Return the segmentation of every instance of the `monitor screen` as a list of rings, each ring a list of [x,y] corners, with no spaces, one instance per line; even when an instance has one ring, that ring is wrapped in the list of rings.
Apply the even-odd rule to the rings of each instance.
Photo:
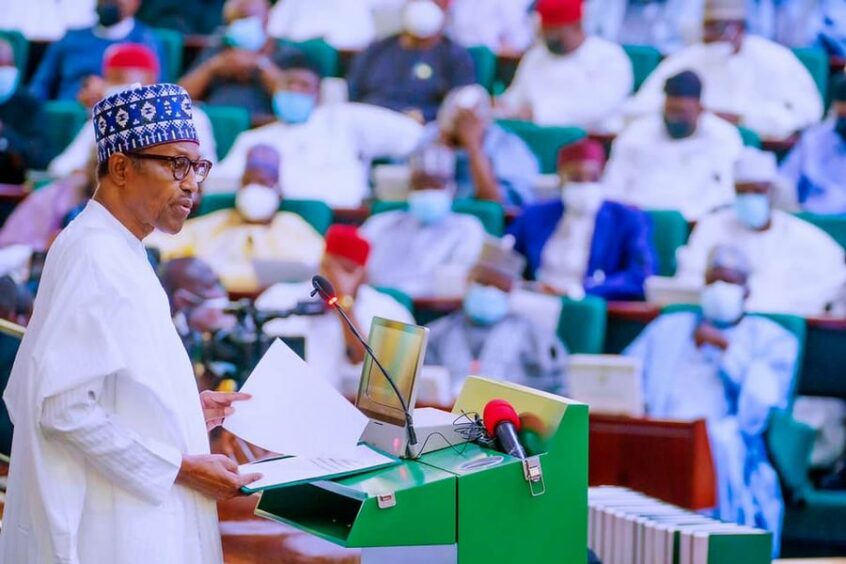
[[[428,328],[375,317],[372,323],[368,341],[374,353],[384,367],[393,378],[396,385],[411,410],[414,406],[416,381],[423,364],[428,334]],[[400,402],[387,380],[368,354],[364,362],[356,404],[359,409],[370,418],[396,425],[405,426],[405,419]]]

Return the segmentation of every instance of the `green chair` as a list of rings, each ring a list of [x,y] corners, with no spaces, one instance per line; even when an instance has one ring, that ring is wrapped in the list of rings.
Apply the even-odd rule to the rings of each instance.
[[[829,61],[828,55],[822,49],[816,48],[795,48],[791,50],[807,69],[813,78],[825,103],[828,91]]]
[[[410,313],[414,314],[414,304],[413,300],[409,295],[402,291],[394,288],[384,287],[375,287],[376,290],[393,298],[407,309]]]
[[[678,248],[686,244],[689,236],[689,225],[681,213],[673,210],[652,210],[647,213],[652,223],[652,241],[658,257],[658,274],[662,276],[671,276],[675,274],[676,268],[676,252]]]
[[[802,212],[795,215],[798,217],[814,225],[825,232],[846,250],[846,215],[818,215],[806,212]]]
[[[575,354],[598,354],[602,353],[606,330],[607,312],[606,302],[602,299],[594,296],[586,296],[581,300],[574,300],[566,297],[562,298],[562,306],[557,329],[557,334],[567,348],[568,352]]]
[[[279,210],[298,214],[314,228],[319,234],[324,235],[332,221],[332,210],[322,201],[285,199],[281,203]],[[230,193],[203,195],[197,216],[201,216],[224,209],[232,209],[235,205],[235,193]]]
[[[496,54],[486,46],[482,45],[467,48],[474,62],[476,78],[477,82],[488,91],[492,93],[496,74],[497,61]]]
[[[634,78],[634,84],[633,91],[637,91],[649,75],[661,63],[661,54],[659,50],[652,46],[638,45],[623,45],[624,50],[631,61]]]
[[[47,130],[47,134],[50,145],[57,151],[62,151],[71,143],[79,131],[85,124],[88,119],[88,114],[85,108],[75,100],[68,101],[51,101],[44,104],[45,120],[50,126]]]
[[[340,57],[337,50],[322,39],[312,39],[300,42],[282,39],[277,42],[282,48],[289,47],[293,47],[299,50],[319,68],[323,77],[340,77]]]
[[[0,30],[0,38],[4,39],[9,42],[13,50],[16,67],[19,69],[21,76],[21,81],[23,80],[23,76],[26,71],[27,62],[29,50],[29,43],[23,34],[15,30]]]
[[[250,112],[245,108],[234,106],[203,105],[203,109],[209,118],[212,126],[215,139],[218,159],[222,159],[226,155],[237,137],[240,133],[250,128]]]
[[[166,63],[167,75],[162,77],[163,81],[175,82],[182,76],[182,70],[184,39],[181,33],[173,30],[160,28],[154,28],[153,32],[161,44],[163,55],[166,59]]]
[[[586,137],[587,133],[582,129],[574,127],[564,127],[540,126],[528,121],[518,120],[497,120],[498,124],[505,129],[516,134],[523,139],[539,160],[541,172],[545,174],[556,173],[558,152],[562,147],[576,142]]]
[[[745,127],[741,126],[737,126],[738,131],[742,139],[744,146],[756,148],[760,149],[762,145],[761,139],[759,135],[754,131]]]
[[[469,199],[455,200],[452,208],[454,212],[476,216],[490,235],[501,238],[504,232],[504,211],[500,203],[495,202]],[[406,202],[376,200],[371,207],[371,215],[390,211],[407,210],[409,206]]]

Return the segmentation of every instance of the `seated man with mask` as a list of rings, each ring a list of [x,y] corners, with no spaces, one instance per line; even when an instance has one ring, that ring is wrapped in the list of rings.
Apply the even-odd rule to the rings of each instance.
[[[684,71],[667,79],[664,89],[666,95],[662,115],[648,115],[630,124],[615,140],[603,181],[611,198],[650,210],[678,210],[690,221],[695,221],[708,212],[731,203],[734,199],[732,168],[744,145],[737,128],[730,123],[703,109],[701,102],[702,84],[698,76],[691,71]]]
[[[212,184],[205,187],[206,193],[230,190],[243,170],[247,153],[253,145],[266,144],[275,148],[285,163],[282,181],[288,197],[295,199],[311,199],[323,201],[333,207],[358,207],[369,192],[368,176],[371,159],[378,157],[407,157],[419,143],[422,127],[413,120],[396,112],[362,104],[349,103],[318,105],[321,80],[320,71],[304,54],[298,52],[280,60],[281,72],[275,86],[273,105],[278,120],[268,125],[239,134],[229,152],[216,169]]]
[[[846,266],[843,249],[828,235],[814,225],[772,207],[772,199],[777,173],[775,155],[746,146],[735,168],[735,207],[705,216],[694,229],[686,246],[678,250],[678,279],[695,284],[702,280],[706,269],[708,253],[716,246],[729,243],[738,247],[751,261],[748,307],[754,311],[793,313],[799,315],[818,315],[824,312],[846,282]]]
[[[248,152],[246,165],[241,180],[241,186],[236,194],[235,209],[226,209],[188,220],[178,235],[153,234],[145,240],[145,245],[159,248],[163,259],[188,256],[194,256],[204,260],[219,274],[227,291],[252,291],[258,289],[259,284],[252,264],[253,260],[281,260],[298,262],[316,268],[323,250],[323,240],[319,233],[300,216],[294,213],[279,211],[284,187],[280,187],[280,157],[273,148],[265,145],[256,145]]]
[[[604,148],[597,141],[588,139],[561,148],[558,167],[563,185],[561,200],[541,203],[528,207],[507,231],[516,238],[515,249],[527,258],[529,275],[537,280],[545,291],[567,295],[577,299],[586,293],[612,300],[637,300],[643,298],[643,285],[646,278],[654,273],[657,267],[651,236],[651,225],[647,216],[638,209],[605,199],[600,179],[605,160]]]
[[[438,279],[449,274],[456,274],[462,281],[479,256],[485,237],[484,227],[476,217],[453,212],[455,157],[453,151],[441,144],[432,144],[418,152],[411,160],[411,192],[408,199],[408,211],[388,211],[369,217],[361,227],[362,235],[369,240],[372,250],[368,268],[369,278],[375,285],[399,289],[413,297],[433,296],[437,293]]]
[[[513,382],[557,394],[564,393],[567,355],[566,350],[554,332],[545,329],[519,314],[510,311],[510,293],[519,282],[526,261],[509,247],[505,240],[488,239],[479,260],[469,275],[469,289],[463,300],[462,310],[435,321],[431,324],[425,364],[445,366],[450,374],[453,393],[458,393],[467,375],[478,375]]]
[[[342,306],[361,334],[367,337],[373,318],[377,316],[407,323],[414,323],[411,313],[392,297],[377,290],[367,282],[367,265],[371,245],[360,235],[355,227],[335,224],[327,231],[325,251],[320,266],[320,274],[330,281]],[[270,321],[264,327],[265,333],[271,336],[305,336],[305,359],[328,382],[340,388],[344,376],[348,374],[360,374],[360,363],[364,360],[365,350],[332,308],[320,315],[292,317]],[[310,300],[311,282],[298,283],[273,285],[256,299],[256,306],[261,310],[283,310],[295,307],[298,302]]]
[[[768,459],[765,439],[770,409],[787,407],[799,344],[792,334],[773,321],[761,317],[744,315],[749,288],[748,282],[753,271],[743,253],[733,247],[720,245],[709,253],[704,279],[706,285],[701,296],[702,313],[684,312],[666,314],[653,321],[623,354],[643,361],[644,392],[648,416],[675,419],[706,419],[717,478],[717,497],[716,516],[723,520],[766,529],[773,532],[774,548],[779,546],[783,504],[778,478]]]

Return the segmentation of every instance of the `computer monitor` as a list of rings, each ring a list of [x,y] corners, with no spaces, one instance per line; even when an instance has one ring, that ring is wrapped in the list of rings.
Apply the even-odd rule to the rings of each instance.
[[[377,358],[392,377],[409,409],[414,409],[417,381],[423,364],[428,336],[428,328],[375,317],[371,326],[368,342]],[[355,405],[366,415],[372,419],[400,426],[405,426],[405,418],[400,402],[395,393],[375,362],[367,354],[364,363]]]

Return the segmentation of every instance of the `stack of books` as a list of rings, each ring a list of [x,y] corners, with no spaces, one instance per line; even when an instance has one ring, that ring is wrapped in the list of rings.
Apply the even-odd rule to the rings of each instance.
[[[589,489],[589,546],[599,557],[604,564],[770,564],[772,551],[772,535],[767,531],[720,521],[661,501],[623,487],[602,486]]]

